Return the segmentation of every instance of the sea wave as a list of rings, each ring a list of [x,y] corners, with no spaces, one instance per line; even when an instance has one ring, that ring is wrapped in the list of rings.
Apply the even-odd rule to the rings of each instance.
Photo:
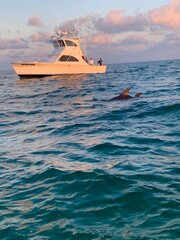
[[[77,77],[53,77],[45,79],[21,81],[11,72],[3,72],[1,76],[0,101],[1,105],[0,118],[0,157],[0,235],[2,240],[29,239],[100,239],[116,240],[123,239],[180,239],[179,225],[179,145],[179,78],[178,74],[179,60],[156,62],[109,65],[107,74],[101,75],[93,75]],[[128,87],[132,87],[130,93],[133,97],[138,92],[143,92],[140,98],[135,98],[125,101],[108,101]]]

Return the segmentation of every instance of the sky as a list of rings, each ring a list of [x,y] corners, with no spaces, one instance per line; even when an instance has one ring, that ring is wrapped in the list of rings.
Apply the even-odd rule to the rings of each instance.
[[[93,57],[95,61],[100,57],[103,57],[103,62],[108,64],[115,63],[132,62],[151,61],[171,59],[180,59],[180,0],[98,0],[73,0],[69,1],[61,0],[8,0],[0,2],[0,69],[11,69],[11,62],[17,61],[19,56],[25,56],[30,59],[33,56],[44,57],[52,52],[53,48],[49,41],[50,35],[53,35],[56,29],[65,30],[79,29],[80,34],[86,38],[87,52],[88,57]]]

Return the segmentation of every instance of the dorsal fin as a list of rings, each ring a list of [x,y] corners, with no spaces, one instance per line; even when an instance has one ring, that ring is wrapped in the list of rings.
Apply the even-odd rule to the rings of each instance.
[[[120,94],[123,95],[128,95],[128,94],[131,89],[132,88],[127,88]]]

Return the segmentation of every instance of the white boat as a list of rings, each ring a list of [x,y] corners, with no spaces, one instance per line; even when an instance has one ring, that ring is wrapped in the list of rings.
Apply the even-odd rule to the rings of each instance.
[[[26,78],[39,77],[52,76],[66,74],[83,74],[102,73],[106,73],[106,65],[92,65],[88,64],[87,60],[85,55],[81,49],[81,38],[76,35],[74,31],[69,32],[60,32],[55,36],[51,36],[51,41],[54,46],[54,50],[50,56],[46,60],[40,61],[19,61],[12,63],[13,68],[20,78]]]

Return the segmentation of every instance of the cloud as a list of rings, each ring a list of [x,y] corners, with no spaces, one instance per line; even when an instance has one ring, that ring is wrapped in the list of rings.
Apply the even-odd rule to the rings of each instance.
[[[180,30],[180,1],[178,0],[172,0],[170,4],[163,6],[158,9],[153,10],[149,12],[149,16],[151,20],[152,23],[156,25],[162,26],[173,29],[178,30]]]
[[[176,47],[174,46],[179,46],[179,38],[180,32],[177,31],[180,30],[180,0],[172,0],[169,4],[153,10],[143,14],[138,14],[131,16],[126,16],[124,11],[120,10],[114,10],[109,12],[103,17],[95,15],[97,16],[93,22],[96,33],[93,33],[91,43],[98,45],[102,42],[105,52],[107,47],[110,49],[110,42],[113,46],[114,44],[114,48],[111,48],[111,51],[115,51],[115,47],[118,50],[129,52],[137,52],[146,50],[150,49],[154,49],[162,44],[166,47],[167,51],[167,59],[168,57],[168,49]],[[103,40],[103,35],[105,37]]]
[[[49,42],[50,36],[51,35],[47,32],[38,32],[34,33],[34,34],[30,36],[30,40],[34,42]]]
[[[29,26],[33,26],[37,27],[42,26],[42,23],[39,17],[37,16],[31,16],[28,20],[28,24]]]
[[[126,31],[144,31],[146,27],[146,26],[150,25],[149,20],[147,17],[142,14],[138,14],[134,16],[125,16],[124,12],[120,10],[113,10],[115,11],[110,11],[104,18],[100,17],[99,18],[96,22],[95,26],[98,31],[109,33],[120,33]]]
[[[82,35],[86,35],[87,43],[87,51],[89,55],[95,58],[103,57],[104,62],[110,63],[117,62],[122,62],[143,60],[143,58],[146,60],[175,58],[179,58],[180,54],[180,0],[171,0],[169,4],[160,7],[142,14],[138,13],[133,15],[127,15],[125,11],[118,9],[107,12],[107,14],[102,16],[97,14],[94,14],[83,16],[77,19],[70,19],[55,28],[61,30],[69,30],[78,29],[79,24]],[[17,48],[16,52],[23,51],[26,55],[35,54],[44,55],[42,54],[51,50],[51,44],[47,45],[51,33],[40,31],[38,31],[28,37],[24,40],[20,38],[8,39],[4,39],[0,38],[0,51],[4,54],[3,58],[10,56]],[[28,26],[43,27],[41,20],[38,16],[33,16],[28,19]],[[6,52],[9,49],[11,53]],[[18,33],[19,36],[22,33]]]
[[[138,14],[127,16],[124,11],[120,10],[113,10],[109,12],[103,17],[99,15],[95,14],[90,17],[86,16],[83,20],[85,25],[89,20],[89,26],[91,26],[91,31],[96,31],[108,34],[112,34],[128,32],[132,31],[135,32],[143,32],[148,30],[155,31],[159,28],[160,29],[169,28],[169,30],[180,30],[180,0],[172,0],[169,4],[161,7],[157,9],[155,9],[143,14],[138,13]]]
[[[133,33],[131,34],[130,34],[123,39],[118,42],[117,41],[117,45],[121,46],[121,50],[127,52],[136,52],[143,51],[143,50],[152,48],[161,41],[161,39],[154,36],[147,33],[141,33],[137,34]]]
[[[1,37],[0,42],[0,50],[15,49],[21,49],[28,48],[28,41],[18,38],[14,39],[2,39]]]
[[[113,37],[112,35],[108,34],[103,34],[103,35],[100,33],[95,34],[91,35],[88,39],[89,43],[93,44],[94,45],[100,45],[105,44],[112,43]]]
[[[63,22],[61,25],[56,27],[58,29],[62,31],[68,31],[76,29],[75,28],[75,21],[77,22],[77,20],[74,20],[76,21],[70,20],[66,20],[68,21]]]

